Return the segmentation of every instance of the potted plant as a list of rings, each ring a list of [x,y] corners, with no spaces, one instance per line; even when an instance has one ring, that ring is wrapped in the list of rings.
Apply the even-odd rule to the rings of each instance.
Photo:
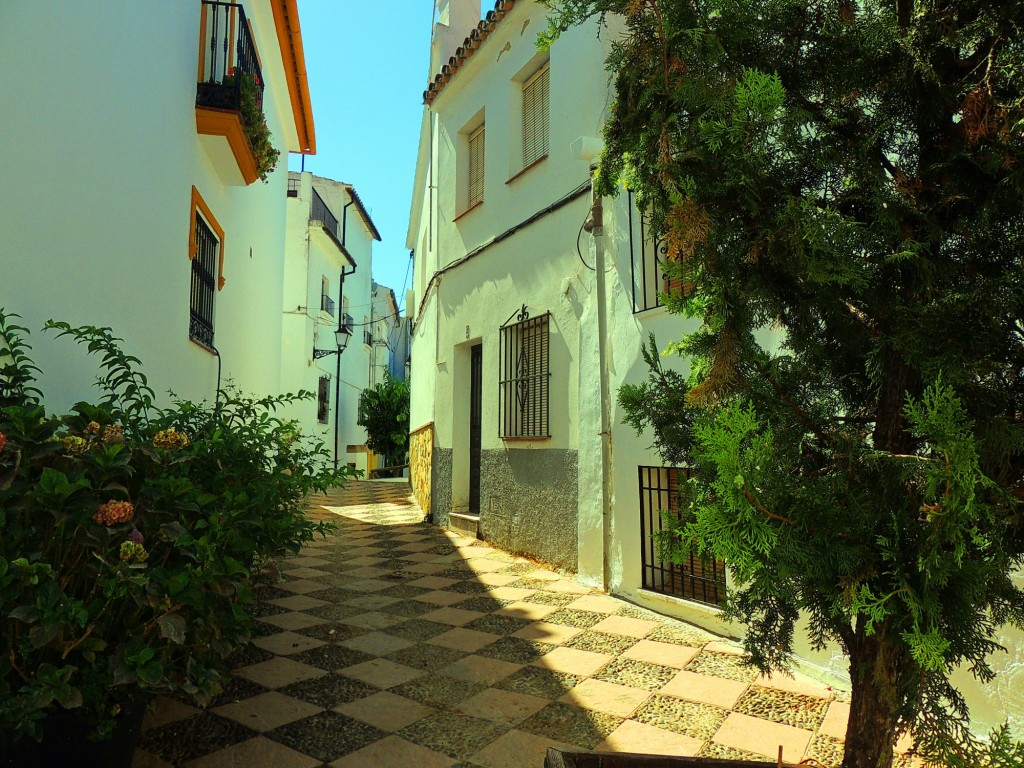
[[[47,324],[103,356],[105,394],[97,404],[78,403],[71,414],[57,419],[46,412],[33,380],[34,369],[20,328],[0,309],[0,536],[0,766],[35,759],[39,739],[48,747],[82,738],[102,741],[136,734],[146,702],[160,692],[186,691],[201,703],[219,691],[226,657],[248,643],[251,621],[246,611],[253,563],[297,548],[325,528],[304,518],[302,497],[342,481],[346,471],[329,470],[323,447],[302,444],[289,424],[267,414],[290,397],[250,400],[228,392],[215,406],[177,401],[170,409],[158,409],[136,359],[121,352],[109,330]],[[129,765],[134,744],[126,744],[126,755],[115,756],[105,747],[71,747],[75,766],[91,754],[100,766]]]

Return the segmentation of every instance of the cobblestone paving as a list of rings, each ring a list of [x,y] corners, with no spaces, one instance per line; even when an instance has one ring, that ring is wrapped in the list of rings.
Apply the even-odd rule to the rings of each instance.
[[[404,482],[350,482],[345,489],[313,500],[310,515],[335,521],[339,530],[280,564],[280,581],[259,588],[254,643],[232,661],[235,678],[205,711],[173,699],[160,699],[146,724],[133,768],[202,768],[435,767],[541,768],[547,747],[774,760],[781,744],[787,763],[812,757],[828,768],[838,764],[849,706],[822,685],[805,679],[761,678],[742,664],[737,648],[693,626],[649,612],[477,541],[427,524]]]

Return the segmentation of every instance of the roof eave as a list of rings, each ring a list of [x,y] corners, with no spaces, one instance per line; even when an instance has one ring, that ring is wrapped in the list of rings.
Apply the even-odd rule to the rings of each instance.
[[[296,0],[270,0],[287,83],[298,140],[298,147],[291,151],[311,155],[316,153],[316,140],[299,17]]]

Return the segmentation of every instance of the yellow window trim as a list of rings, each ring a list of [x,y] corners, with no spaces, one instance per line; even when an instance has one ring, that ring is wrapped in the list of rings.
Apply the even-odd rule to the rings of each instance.
[[[196,187],[192,185],[191,202],[189,220],[189,248],[188,253],[190,262],[196,257],[198,248],[196,233],[195,215],[197,211],[202,215],[217,237],[219,242],[218,265],[218,290],[222,290],[225,284],[224,271],[225,237],[224,231]]]

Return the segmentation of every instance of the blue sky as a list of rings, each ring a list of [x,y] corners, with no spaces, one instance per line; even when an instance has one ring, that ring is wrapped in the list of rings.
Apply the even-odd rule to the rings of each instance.
[[[403,285],[411,262],[405,243],[424,90],[428,79],[430,34],[433,8],[433,0],[401,0],[397,3],[349,0],[298,0],[299,11],[317,141],[317,154],[306,158],[305,169],[318,175],[354,184],[382,236],[382,242],[374,244],[373,278],[394,289],[399,303],[404,305]],[[289,170],[300,170],[301,157],[290,155]]]

